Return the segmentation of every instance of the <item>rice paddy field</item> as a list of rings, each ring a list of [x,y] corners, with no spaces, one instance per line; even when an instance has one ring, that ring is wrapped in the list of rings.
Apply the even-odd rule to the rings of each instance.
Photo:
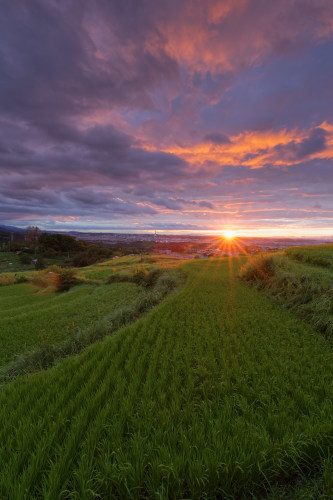
[[[181,259],[163,258],[158,258],[131,256],[108,261],[74,271],[81,280],[81,284],[64,293],[56,293],[52,281],[48,280],[52,275],[47,271],[19,273],[27,280],[30,276],[31,282],[11,284],[0,286],[0,366],[34,346],[53,344],[66,339],[80,329],[87,328],[94,325],[125,307],[127,308],[143,295],[145,289],[138,284],[128,282],[107,284],[109,277],[120,272],[124,275],[131,275],[139,271],[146,273],[157,267],[164,270],[181,265]],[[14,281],[14,273],[0,274],[0,278],[5,276],[9,282]],[[42,286],[36,286],[35,282],[42,282]]]
[[[155,268],[164,269],[169,269],[175,267],[179,267],[180,264],[187,261],[179,258],[165,255],[147,255],[141,257],[137,255],[131,255],[133,256],[128,256],[116,258],[95,264],[88,267],[79,269],[78,272],[79,276],[89,279],[104,281],[112,274],[117,272],[128,273],[132,273],[136,271],[143,270],[148,271]]]
[[[106,315],[133,301],[141,293],[142,289],[133,283],[115,283],[112,287],[107,285],[85,284],[77,286],[65,293],[53,293],[37,292],[31,285],[25,283],[0,287],[0,366],[18,354],[33,346],[60,341],[77,329],[86,327],[95,323],[100,320]]]
[[[20,377],[3,387],[0,393],[0,498],[11,499],[176,498],[270,499],[287,498],[333,498],[333,411],[332,346],[329,339],[290,312],[238,278],[239,269],[247,260],[231,259],[192,260],[181,268],[187,277],[185,285],[140,319],[88,348],[80,355],[67,358],[51,369]]]

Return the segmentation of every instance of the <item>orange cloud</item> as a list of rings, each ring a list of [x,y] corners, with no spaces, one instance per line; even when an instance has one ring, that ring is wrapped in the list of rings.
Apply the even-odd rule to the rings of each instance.
[[[220,165],[239,165],[246,166],[252,169],[262,168],[265,164],[269,164],[279,167],[300,163],[304,161],[304,157],[296,157],[290,153],[290,158],[285,154],[280,154],[279,147],[282,151],[290,145],[296,148],[309,137],[309,130],[303,130],[295,129],[291,130],[283,129],[279,131],[247,131],[236,136],[230,136],[230,143],[225,143],[220,145],[203,142],[195,145],[178,145],[162,148],[163,151],[172,153],[184,159],[191,165],[191,169],[195,171],[201,169],[214,172],[214,170],[218,171]],[[333,159],[333,126],[326,122],[318,127],[326,132],[326,148],[322,151],[310,153],[306,156],[307,160],[318,158]],[[145,143],[144,148],[150,151],[161,151],[160,147],[151,143]],[[251,182],[251,177],[236,182],[248,183]]]

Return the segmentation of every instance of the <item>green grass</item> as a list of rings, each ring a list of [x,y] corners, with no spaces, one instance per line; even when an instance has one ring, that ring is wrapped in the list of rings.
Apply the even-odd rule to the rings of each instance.
[[[142,289],[133,283],[118,283],[113,285],[83,285],[77,286],[65,293],[51,293],[47,294],[37,293],[35,289],[27,284],[11,285],[0,287],[0,365],[12,359],[14,355],[20,353],[33,346],[57,342],[64,339],[77,328],[85,328],[95,323],[136,298],[141,293]]]
[[[22,264],[20,260],[20,255],[18,255],[14,252],[0,252],[0,279],[1,275],[15,273],[24,273],[24,275],[26,271],[31,271],[35,269],[35,265],[30,263],[28,264]],[[44,262],[46,267],[54,264],[61,265],[65,264],[66,258],[61,256],[54,258],[44,258]],[[27,254],[31,260],[35,259],[34,254]],[[38,254],[36,258],[38,258]]]
[[[328,337],[333,338],[333,275],[330,269],[318,264],[319,247],[314,247],[315,259],[311,265],[309,258],[307,262],[294,259],[294,253],[290,253],[291,248],[284,254],[274,254],[261,255],[250,258],[240,271],[240,278],[262,291],[272,299],[290,310],[298,316],[311,324],[317,329]],[[327,259],[333,255],[333,246],[326,246],[322,249]],[[309,251],[306,255],[314,256]],[[298,248],[295,248],[297,256]],[[300,247],[301,252],[304,247]]]
[[[8,499],[39,498],[51,499],[66,498],[86,499],[99,498],[259,498],[273,495],[286,484],[294,488],[298,481],[308,482],[321,473],[320,494],[333,494],[332,483],[327,466],[333,451],[332,399],[333,395],[332,367],[333,353],[325,338],[285,310],[237,279],[237,260],[194,261],[184,266],[189,278],[179,293],[170,297],[138,322],[119,331],[116,335],[90,347],[78,356],[66,359],[51,370],[20,378],[5,387],[0,395],[0,497]]]
[[[34,269],[34,265],[30,264],[22,264],[20,261],[20,257],[13,252],[0,252],[0,277],[2,273],[14,273],[20,271],[26,271]],[[32,254],[28,256],[31,257],[31,260],[35,258]]]
[[[41,359],[40,366],[48,365],[53,357],[81,349],[96,338],[100,338],[109,328],[113,332],[117,325],[121,326],[128,322],[133,321],[142,313],[155,305],[178,283],[182,281],[181,277],[175,266],[182,262],[150,257],[142,260],[138,257],[125,257],[117,260],[116,267],[112,261],[78,270],[79,277],[84,284],[76,286],[66,293],[55,293],[55,286],[48,271],[23,273],[29,283],[0,286],[0,366],[12,361],[15,355],[20,355],[18,360],[8,371],[17,373],[17,364],[22,365],[27,362],[30,368],[36,364],[36,360]],[[109,284],[106,278],[115,277],[122,274],[126,282]],[[149,273],[147,269],[157,269],[157,263],[160,270],[168,271],[168,276],[157,274],[153,271]],[[95,278],[95,268],[105,273],[104,280]],[[138,271],[142,271],[143,279],[132,282],[134,277],[140,277]],[[145,282],[151,276],[152,282]],[[88,278],[89,274],[96,279]]]
[[[285,253],[291,258],[303,262],[308,263],[312,265],[325,267],[333,271],[333,244],[328,244],[326,245],[318,245],[298,247],[292,247],[285,249]]]
[[[132,273],[135,271],[144,270],[148,271],[156,267],[164,269],[169,269],[173,267],[179,267],[184,261],[183,259],[161,255],[153,255],[151,256],[145,255],[141,257],[137,255],[133,256],[125,256],[95,264],[86,268],[78,269],[78,275],[88,279],[100,280],[105,282],[111,275],[120,271],[123,273]]]

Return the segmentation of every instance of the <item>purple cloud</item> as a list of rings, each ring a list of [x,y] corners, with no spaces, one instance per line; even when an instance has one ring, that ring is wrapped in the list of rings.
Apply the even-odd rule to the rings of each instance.
[[[128,229],[140,223],[145,228],[194,229],[242,221],[245,225],[273,219],[282,226],[289,218],[300,219],[306,214],[319,225],[325,225],[333,209],[330,187],[333,134],[333,78],[332,49],[333,4],[328,0],[281,0],[277,2],[213,0],[209,2],[175,1],[98,0],[93,4],[87,0],[75,0],[65,3],[37,0],[28,6],[26,0],[3,0],[0,15],[0,217],[4,222],[23,221],[37,222],[50,228],[53,220],[80,218],[80,223],[98,227],[114,219]],[[260,134],[278,137],[283,132],[288,140],[260,142]]]

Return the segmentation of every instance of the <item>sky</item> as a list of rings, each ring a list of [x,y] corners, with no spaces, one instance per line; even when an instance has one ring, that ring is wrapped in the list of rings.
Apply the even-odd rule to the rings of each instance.
[[[232,229],[244,236],[333,236],[333,0],[93,0],[1,0],[0,13],[0,224],[24,227],[32,224],[46,230],[212,233]]]

